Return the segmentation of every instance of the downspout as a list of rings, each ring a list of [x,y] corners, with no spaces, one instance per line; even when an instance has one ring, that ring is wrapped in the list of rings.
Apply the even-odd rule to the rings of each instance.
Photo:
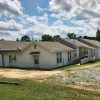
[[[5,67],[4,62],[4,55],[5,54],[1,53],[2,57],[2,66]]]

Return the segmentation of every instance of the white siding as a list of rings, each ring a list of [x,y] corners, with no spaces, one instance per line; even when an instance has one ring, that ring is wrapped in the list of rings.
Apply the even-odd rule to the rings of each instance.
[[[95,48],[95,56],[96,60],[100,60],[100,48]]]
[[[37,50],[41,51],[40,52],[39,61],[39,65],[37,66],[34,65],[34,56],[33,55],[29,55],[29,53],[34,51],[35,50],[32,45],[31,47],[27,49],[27,50],[22,53],[9,53],[4,55],[5,67],[11,66],[25,68],[36,68],[34,67],[43,68],[48,68],[52,67],[52,56],[53,54],[44,49],[43,49],[39,47],[37,47]],[[9,63],[9,55],[13,55],[12,56],[16,55],[16,61],[14,63],[10,64]]]
[[[81,60],[81,64],[87,63],[87,62],[95,60],[95,57],[87,57],[89,58],[85,58]]]
[[[61,52],[62,54],[62,62],[61,63],[57,63],[57,58],[56,53],[53,53],[52,61],[53,67],[56,67],[54,68],[62,66],[67,65],[68,59],[68,57],[67,52]]]
[[[71,63],[75,58],[74,56],[74,52],[72,51],[71,50],[71,55],[72,57],[71,62],[68,62],[68,51],[64,52],[60,52],[62,53],[62,62],[61,63],[57,63],[57,60],[56,53],[53,54],[52,61],[53,67],[55,68],[67,65]]]
[[[97,56],[97,60],[100,60],[100,48],[97,48],[97,54],[98,52]]]
[[[64,52],[60,52],[62,53],[62,61],[61,63],[57,63],[56,51],[55,53],[50,52],[47,50],[39,46],[37,46],[37,49],[34,49],[34,46],[29,47],[28,49],[21,53],[10,53],[4,54],[4,59],[5,67],[11,67],[15,66],[13,67],[26,68],[38,68],[47,69],[56,68],[58,67],[67,65],[73,61],[76,57],[74,57],[75,54],[74,53],[76,52],[72,51],[71,50],[71,55],[72,57],[71,62],[68,62],[68,51]],[[28,55],[32,52],[34,51],[40,51],[39,61],[39,65],[36,66],[34,63],[34,56],[32,55]],[[11,64],[10,62],[9,64],[9,55],[13,55],[12,56],[16,55],[16,61]],[[1,61],[0,63],[1,65]]]
[[[79,57],[79,47],[77,47],[77,60]]]
[[[2,66],[2,57],[0,53],[0,66]]]

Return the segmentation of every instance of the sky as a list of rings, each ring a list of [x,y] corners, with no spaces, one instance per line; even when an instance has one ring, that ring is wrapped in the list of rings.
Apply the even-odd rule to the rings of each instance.
[[[20,38],[24,35],[29,35],[30,38],[36,39],[40,39],[42,35],[47,34],[54,36],[55,35],[59,35],[62,37],[68,36],[67,35],[67,33],[71,33],[73,32],[78,36],[85,36],[83,35],[91,36],[95,36],[96,31],[99,27],[100,29],[100,0],[0,0],[0,39],[15,40],[17,39],[15,38]]]

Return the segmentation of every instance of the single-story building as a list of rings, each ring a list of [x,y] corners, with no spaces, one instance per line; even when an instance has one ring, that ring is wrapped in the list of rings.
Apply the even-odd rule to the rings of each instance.
[[[95,52],[94,50],[95,54],[95,58],[96,60],[100,60],[100,42],[96,40],[84,39],[78,39],[79,41],[85,44],[87,44],[87,45],[92,47],[95,48]]]
[[[5,67],[11,67],[28,68],[32,68],[49,69],[56,68],[58,67],[67,65],[71,63],[76,57],[76,50],[68,46],[58,42],[44,42],[40,41],[28,42],[14,41],[10,41],[0,40],[0,66]]]
[[[77,54],[76,59],[77,61],[77,59],[80,60],[81,65],[83,63],[89,62],[87,61],[95,60],[95,48],[92,47],[82,42],[81,42],[77,39],[71,39],[65,38],[61,38],[57,40],[59,41],[59,42],[64,44],[70,47],[72,47],[77,50]]]

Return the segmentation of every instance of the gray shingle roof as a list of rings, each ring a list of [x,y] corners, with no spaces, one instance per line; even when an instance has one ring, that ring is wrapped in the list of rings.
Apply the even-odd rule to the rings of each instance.
[[[12,50],[21,49],[22,50],[23,49],[30,44],[30,42],[26,42],[16,41],[10,41],[0,40],[0,50]]]
[[[41,41],[37,42],[38,44],[52,52],[59,51],[66,51],[75,50],[71,48],[70,47],[58,42],[44,42]]]
[[[48,42],[38,41],[32,42],[28,42],[14,41],[10,41],[0,40],[0,51],[3,51],[1,50],[6,51],[12,51],[10,50],[15,51],[20,49],[21,50],[25,48],[31,44],[33,43],[34,44],[35,43],[43,47],[52,52],[61,51],[66,51],[75,50],[71,48],[70,47],[58,42]]]
[[[86,47],[91,47],[86,44],[81,42],[76,39],[68,39],[64,38],[64,40],[69,42],[78,47],[83,47],[81,46]]]
[[[95,46],[100,47],[100,42],[95,40],[83,39],[85,41],[89,43],[94,45]]]

